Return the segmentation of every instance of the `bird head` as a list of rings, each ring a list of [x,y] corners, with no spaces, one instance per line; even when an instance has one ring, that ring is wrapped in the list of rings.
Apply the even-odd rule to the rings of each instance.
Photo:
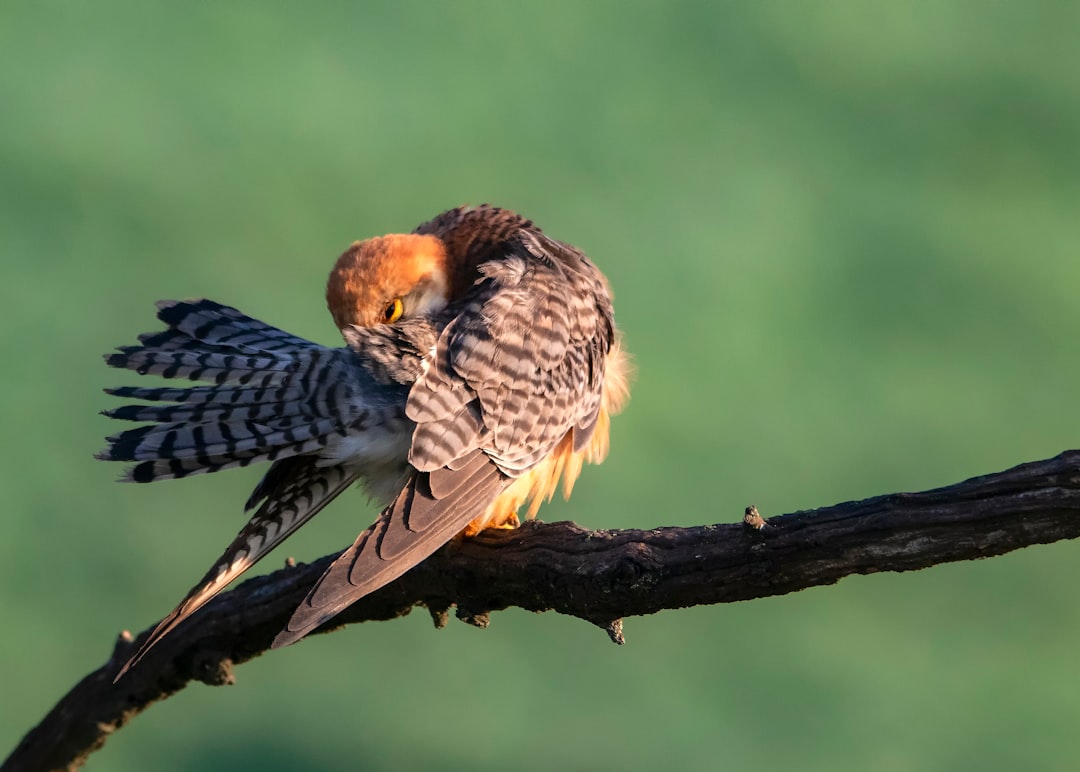
[[[443,241],[432,235],[392,234],[354,243],[337,261],[329,277],[327,287],[327,305],[339,329],[344,329],[348,325],[369,326],[394,323],[399,320],[439,311],[448,304],[447,252]]]

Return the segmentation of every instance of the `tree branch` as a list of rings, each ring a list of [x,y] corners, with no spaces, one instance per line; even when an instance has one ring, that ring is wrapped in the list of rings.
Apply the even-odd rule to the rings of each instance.
[[[748,510],[746,523],[646,530],[587,531],[571,523],[528,524],[514,531],[491,531],[443,549],[397,581],[358,602],[319,632],[352,623],[400,617],[422,603],[442,627],[453,604],[460,619],[485,627],[489,612],[515,606],[534,611],[552,610],[593,622],[622,644],[622,617],[649,614],[668,609],[772,596],[833,583],[850,574],[914,570],[945,562],[982,558],[1080,535],[1080,451],[1069,451],[1057,457],[922,493],[899,493],[771,518],[763,528]],[[116,685],[111,680],[136,643],[122,633],[108,662],[78,683],[22,741],[0,770],[74,769],[135,715],[196,679],[213,685],[233,682],[232,667],[263,653],[312,585],[336,555],[305,565],[296,565],[248,581],[214,600],[166,639]]]

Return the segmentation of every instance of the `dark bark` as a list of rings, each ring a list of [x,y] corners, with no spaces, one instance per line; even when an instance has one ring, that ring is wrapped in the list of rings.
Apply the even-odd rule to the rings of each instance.
[[[593,622],[622,644],[622,618],[674,608],[736,601],[781,594],[832,583],[850,574],[914,570],[945,562],[982,558],[1080,535],[1080,450],[1053,458],[922,493],[899,493],[771,518],[763,525],[749,510],[744,522],[684,528],[589,531],[570,523],[528,524],[517,530],[488,532],[445,548],[394,583],[359,601],[320,632],[347,624],[399,617],[423,603],[440,626],[454,604],[459,618],[484,627],[490,612],[514,606],[534,611],[552,610]],[[292,566],[248,581],[217,598],[163,641],[115,686],[111,681],[135,643],[122,634],[108,662],[77,684],[23,740],[4,764],[2,770],[75,769],[116,730],[155,701],[166,698],[194,679],[215,685],[233,681],[232,667],[265,652],[292,612],[335,555],[308,564]]]

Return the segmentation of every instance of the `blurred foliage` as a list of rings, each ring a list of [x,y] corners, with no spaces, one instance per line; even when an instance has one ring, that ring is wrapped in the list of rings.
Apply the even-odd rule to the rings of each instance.
[[[1063,2],[458,3],[25,3],[0,5],[0,208],[2,352],[4,531],[0,552],[0,596],[8,633],[1,638],[0,748],[9,748],[71,684],[105,659],[120,628],[142,629],[170,609],[242,524],[241,505],[259,469],[151,486],[116,486],[117,469],[90,459],[109,427],[101,388],[125,377],[104,367],[100,354],[153,327],[153,300],[206,295],[302,335],[336,341],[320,295],[330,263],[352,239],[407,229],[457,203],[490,201],[519,210],[589,253],[612,279],[621,324],[640,371],[629,410],[615,422],[612,458],[583,476],[572,503],[547,506],[541,516],[608,528],[735,521],[752,501],[766,516],[884,492],[936,486],[1078,446],[1080,238],[1080,6]],[[628,620],[626,648],[579,621],[507,611],[483,632],[456,623],[436,633],[424,613],[312,639],[242,667],[234,689],[192,687],[141,716],[90,761],[89,770],[421,768],[439,769],[764,768],[837,769],[1076,768],[1079,617],[1074,543],[910,574],[865,577],[788,597]],[[374,514],[359,493],[345,496],[265,565],[314,557],[346,545]]]

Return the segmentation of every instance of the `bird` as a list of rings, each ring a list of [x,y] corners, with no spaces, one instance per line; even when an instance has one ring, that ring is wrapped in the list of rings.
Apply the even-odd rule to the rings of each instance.
[[[104,356],[108,366],[203,385],[115,387],[105,393],[150,404],[127,404],[103,411],[106,417],[145,424],[110,435],[98,459],[131,463],[121,479],[142,484],[272,461],[244,507],[255,512],[207,573],[159,624],[117,673],[117,681],[156,644],[355,482],[382,508],[378,517],[325,571],[273,642],[274,648],[294,643],[362,597],[392,581],[459,536],[467,538],[487,528],[516,528],[523,505],[530,519],[561,485],[568,499],[585,462],[600,463],[608,454],[610,420],[627,402],[633,367],[615,323],[609,281],[581,250],[552,238],[516,212],[487,204],[449,209],[411,231],[356,241],[336,260],[327,282],[326,305],[346,345],[333,349],[291,334],[209,299],[158,302],[157,318],[166,326]]]

